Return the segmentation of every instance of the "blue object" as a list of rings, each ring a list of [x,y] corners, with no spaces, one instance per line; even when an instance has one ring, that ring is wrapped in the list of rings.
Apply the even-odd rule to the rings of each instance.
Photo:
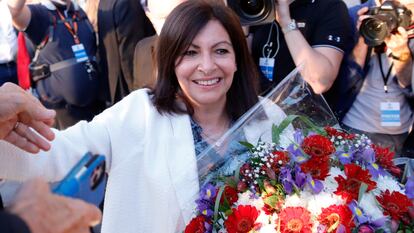
[[[67,175],[53,190],[53,193],[69,197],[81,199],[97,206],[103,201],[106,181],[105,168],[105,157],[101,155],[92,155],[92,153],[88,152],[82,158],[72,169]]]

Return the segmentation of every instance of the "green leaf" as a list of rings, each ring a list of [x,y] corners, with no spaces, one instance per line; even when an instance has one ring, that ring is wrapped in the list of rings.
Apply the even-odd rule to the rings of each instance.
[[[280,136],[284,129],[286,129],[290,123],[291,124],[298,116],[296,115],[289,115],[278,125],[280,126],[277,126],[273,124],[272,127],[272,142],[279,144],[280,138]]]
[[[256,147],[254,145],[248,142],[244,141],[239,141],[240,144],[244,146],[250,151],[251,151]]]
[[[361,183],[361,185],[359,189],[358,202],[361,203],[361,200],[363,196],[367,190],[368,189],[368,185],[365,183]]]
[[[278,125],[280,126],[272,125],[272,142],[279,144],[280,140],[280,136],[284,130],[285,129],[295,120],[298,119],[300,120],[310,128],[302,129],[303,132],[307,132],[311,130],[321,135],[326,135],[326,133],[324,129],[320,127],[319,127],[312,122],[309,117],[301,115],[289,115]]]
[[[224,185],[219,188],[215,202],[213,218],[213,221],[216,222],[218,218],[219,209],[221,197],[222,197],[225,187]]]

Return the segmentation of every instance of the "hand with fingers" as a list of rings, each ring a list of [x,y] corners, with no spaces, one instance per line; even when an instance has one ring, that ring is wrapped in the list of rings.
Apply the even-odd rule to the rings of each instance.
[[[391,50],[392,54],[395,58],[401,58],[405,55],[406,59],[405,60],[410,56],[410,50],[408,46],[408,34],[406,30],[402,27],[398,27],[397,32],[390,35],[390,37],[385,38],[384,42],[387,46],[387,48]]]
[[[0,140],[5,140],[24,150],[33,153],[37,153],[40,149],[49,151],[50,147],[49,141],[54,139],[54,134],[50,128],[54,121],[55,113],[53,110],[48,110],[34,97],[16,85],[11,83],[5,83],[0,88]]]
[[[40,179],[35,179],[26,183],[25,183],[19,191],[13,204],[9,207],[9,212],[18,216],[25,222],[30,229],[31,233],[89,233],[89,227],[93,226],[99,223],[101,219],[101,211],[96,207],[79,200],[56,195],[50,192],[48,184],[44,181]]]

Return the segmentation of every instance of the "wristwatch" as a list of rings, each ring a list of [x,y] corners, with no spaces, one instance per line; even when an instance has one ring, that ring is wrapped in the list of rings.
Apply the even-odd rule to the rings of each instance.
[[[294,30],[298,30],[298,27],[295,20],[293,19],[292,18],[291,22],[288,23],[285,28],[282,28],[283,33],[285,34]]]

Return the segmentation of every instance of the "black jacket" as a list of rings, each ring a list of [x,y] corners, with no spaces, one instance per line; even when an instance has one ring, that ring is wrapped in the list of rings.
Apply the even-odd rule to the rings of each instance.
[[[9,213],[5,211],[0,211],[0,232],[3,233],[30,233],[30,231],[28,227],[24,221],[22,219],[15,215]]]

